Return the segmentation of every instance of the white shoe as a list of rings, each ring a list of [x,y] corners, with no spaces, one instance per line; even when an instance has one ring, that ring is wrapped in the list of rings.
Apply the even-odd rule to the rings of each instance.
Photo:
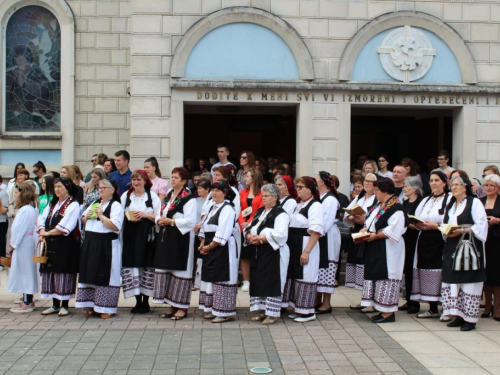
[[[42,315],[49,315],[54,314],[58,312],[58,309],[53,308],[55,307],[51,307],[41,312]]]
[[[362,308],[360,311],[363,313],[371,313],[377,311],[371,306],[367,306],[369,307]]]
[[[435,313],[429,310],[423,313],[417,314],[417,318],[424,318],[422,319],[431,318],[438,318],[440,317],[439,313]]]
[[[241,291],[244,292],[249,292],[249,290],[250,282],[245,280],[244,282],[243,280],[243,286],[242,284]]]
[[[295,319],[299,317],[301,315],[297,314],[292,314],[288,315],[288,318],[291,319]]]
[[[69,312],[66,308],[62,307],[61,307],[59,311],[58,316],[66,316],[70,313]]]
[[[313,314],[310,316],[305,316],[307,317],[300,316],[293,320],[296,322],[307,322],[311,321],[316,320],[316,316],[317,315]]]
[[[452,317],[450,316],[449,316],[442,314],[439,319],[442,322],[447,322],[451,321]]]

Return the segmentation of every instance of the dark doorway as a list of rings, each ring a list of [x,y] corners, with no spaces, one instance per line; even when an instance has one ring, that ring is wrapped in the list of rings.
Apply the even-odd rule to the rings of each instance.
[[[359,154],[364,153],[371,159],[376,160],[381,153],[387,154],[392,166],[399,163],[403,158],[408,157],[416,161],[424,172],[428,158],[435,157],[440,150],[445,149],[452,153],[452,110],[415,109],[390,108],[378,109],[353,107],[351,121],[351,162],[355,163]]]
[[[266,158],[272,156],[291,162],[295,161],[296,143],[296,106],[285,106],[281,107],[269,106],[256,107],[252,106],[226,106],[186,105],[184,121],[184,157],[198,160],[202,158],[217,158],[217,144],[222,143],[228,144],[230,148],[230,160],[238,166],[238,155],[245,150],[252,151],[257,156]]]

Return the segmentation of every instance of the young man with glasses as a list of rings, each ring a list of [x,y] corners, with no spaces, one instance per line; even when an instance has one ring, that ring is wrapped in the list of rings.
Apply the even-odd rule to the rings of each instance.
[[[449,166],[448,165],[448,164],[450,160],[450,154],[445,150],[441,150],[438,155],[437,160],[439,166],[438,170],[439,169],[442,171],[450,171],[451,173],[455,169]]]

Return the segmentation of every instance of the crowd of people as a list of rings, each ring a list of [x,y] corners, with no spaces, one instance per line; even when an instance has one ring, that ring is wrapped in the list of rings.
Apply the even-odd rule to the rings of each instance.
[[[23,295],[11,312],[24,313],[35,311],[34,293],[52,299],[52,306],[42,311],[43,315],[69,315],[69,299],[76,298],[76,307],[84,310],[85,317],[97,314],[106,319],[116,314],[121,288],[124,298],[136,298],[130,313],[149,313],[152,304],[170,305],[161,318],[181,320],[187,316],[193,290],[199,288],[199,308],[203,310],[203,318],[221,324],[235,317],[240,268],[242,277],[240,292],[249,292],[252,321],[273,324],[285,315],[297,322],[307,322],[332,312],[331,297],[338,285],[342,249],[347,253],[345,285],[363,291],[360,303],[350,307],[363,312],[379,312],[370,318],[376,323],[395,322],[395,311],[402,310],[421,318],[435,318],[466,331],[474,329],[479,317],[500,320],[500,279],[495,270],[500,261],[497,251],[500,241],[500,174],[496,166],[486,166],[480,179],[470,179],[466,172],[449,167],[449,153],[442,150],[436,158],[428,158],[426,173],[411,158],[405,158],[391,168],[391,159],[382,153],[376,161],[361,154],[351,169],[350,196],[339,193],[339,179],[325,170],[310,176],[295,176],[295,164],[276,158],[259,158],[249,150],[239,153],[239,167],[229,160],[230,152],[228,145],[220,144],[217,148],[218,162],[186,160],[185,166],[172,169],[169,184],[162,176],[157,159],[153,156],[145,160],[143,169],[129,170],[130,155],[126,150],[117,151],[112,159],[100,153],[92,157],[93,168],[85,177],[76,165],[64,165],[59,172],[48,172],[41,161],[33,165],[34,180],[22,162],[16,165],[13,179],[1,186],[0,251],[12,258],[7,290]],[[428,311],[420,311],[422,301],[429,305]],[[398,307],[400,292],[407,302]]]

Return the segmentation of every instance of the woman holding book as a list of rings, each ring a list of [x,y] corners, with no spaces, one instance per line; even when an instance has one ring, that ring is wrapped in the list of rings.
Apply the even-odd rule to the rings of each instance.
[[[121,195],[121,203],[125,213],[122,241],[123,245],[122,262],[123,294],[125,298],[136,297],[136,306],[131,309],[130,313],[146,313],[150,311],[149,298],[153,296],[153,288],[155,271],[153,267],[154,259],[154,245],[148,244],[148,237],[155,222],[156,216],[160,214],[161,202],[157,194],[151,191],[152,183],[147,174],[144,170],[136,170],[131,175],[131,188]]]
[[[454,322],[448,323],[448,327],[461,327],[460,331],[469,331],[474,329],[479,317],[480,303],[484,281],[486,280],[484,245],[488,234],[488,223],[486,211],[481,201],[473,196],[470,180],[459,177],[451,178],[450,187],[453,196],[446,207],[442,225],[450,224],[460,226],[447,236],[443,250],[442,297],[443,315],[456,316]],[[456,264],[460,262],[460,254],[456,251],[463,239],[471,241],[475,250],[471,251],[472,256],[468,258],[464,255],[461,270],[456,270]],[[465,270],[467,265],[470,270]],[[473,261],[477,258],[477,263]]]
[[[355,211],[351,213],[346,212],[343,219],[344,224],[351,229],[351,234],[357,233],[363,228],[366,217],[366,213],[370,207],[376,203],[374,183],[378,180],[375,174],[369,172],[363,182],[363,190],[351,203],[347,208]],[[345,283],[346,287],[350,287],[359,290],[363,290],[364,274],[364,253],[365,243],[354,244],[352,238],[349,238],[348,251],[346,270],[346,279]],[[360,310],[364,308],[359,304],[357,305],[351,305],[351,308]]]
[[[441,233],[438,229],[443,217],[446,205],[450,198],[447,188],[447,177],[442,171],[433,171],[430,175],[430,184],[432,195],[426,198],[420,203],[415,212],[415,216],[420,220],[413,220],[413,224],[420,232],[417,241],[416,248],[416,252],[413,263],[413,276],[411,297],[411,301],[420,302],[428,302],[430,307],[428,311],[418,314],[416,318],[439,318],[438,307],[438,303],[441,298],[442,261],[444,240]],[[414,313],[418,312],[417,305],[407,312]],[[441,320],[446,321],[450,319],[442,315]]]
[[[401,285],[404,264],[405,246],[402,237],[406,230],[407,221],[403,208],[395,194],[394,182],[388,178],[382,178],[374,183],[378,202],[368,211],[362,233],[369,233],[365,252],[364,285],[361,305],[374,308],[381,313],[371,318],[374,323],[387,323],[395,321],[395,313],[398,309],[399,293]]]

